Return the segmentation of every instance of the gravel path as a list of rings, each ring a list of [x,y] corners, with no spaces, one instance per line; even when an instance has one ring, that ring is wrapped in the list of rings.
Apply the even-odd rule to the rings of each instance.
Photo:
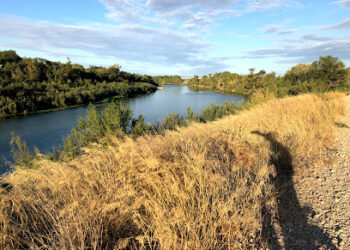
[[[345,98],[347,105],[347,109],[339,124],[336,137],[337,147],[329,152],[324,157],[325,161],[329,161],[322,167],[317,165],[312,168],[305,174],[305,172],[301,175],[296,174],[293,179],[295,190],[300,204],[299,213],[295,220],[298,220],[303,217],[306,218],[307,223],[301,222],[293,223],[294,228],[299,226],[300,230],[289,235],[292,239],[289,243],[285,240],[285,249],[350,249],[350,95]],[[327,159],[334,159],[333,162]],[[340,124],[346,124],[347,127]]]
[[[338,123],[335,148],[327,150],[320,160],[320,163],[308,168],[295,173],[290,158],[285,159],[289,151],[272,137],[264,134],[264,137],[271,142],[272,149],[276,151],[276,155],[284,155],[284,158],[279,159],[278,157],[272,161],[273,165],[280,166],[276,168],[278,178],[276,179],[275,190],[278,195],[277,200],[278,208],[275,214],[265,211],[265,221],[263,231],[263,237],[268,240],[268,249],[350,249],[350,96],[345,97],[347,108],[345,114]]]

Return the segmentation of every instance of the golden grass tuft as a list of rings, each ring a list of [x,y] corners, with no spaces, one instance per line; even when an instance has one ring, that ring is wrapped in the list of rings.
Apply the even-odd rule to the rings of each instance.
[[[277,141],[289,149],[295,165],[304,166],[317,158],[327,145],[332,145],[334,122],[344,109],[343,95],[330,93],[319,96],[311,95],[275,99],[234,116],[206,124],[195,124],[177,131],[169,131],[163,136],[140,137],[136,141],[128,138],[123,141],[110,137],[108,146],[95,145],[89,148],[88,153],[68,163],[58,163],[42,159],[35,163],[40,167],[34,170],[20,169],[1,179],[1,183],[9,183],[12,187],[11,191],[1,190],[0,199],[0,245],[1,249],[28,248],[70,249],[74,248],[111,249],[131,248],[192,249],[219,249],[223,248],[240,249],[252,247],[256,245],[265,246],[267,240],[262,237],[263,219],[262,204],[268,205],[272,211],[275,205],[273,187],[269,176],[274,174],[274,168],[270,166],[271,147],[268,141],[252,132],[273,133]]]

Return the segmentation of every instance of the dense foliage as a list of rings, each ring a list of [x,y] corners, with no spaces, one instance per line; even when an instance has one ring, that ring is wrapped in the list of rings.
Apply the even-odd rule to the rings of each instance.
[[[250,73],[246,75],[240,75],[235,73],[225,72],[206,75],[200,78],[196,76],[189,81],[188,84],[194,86],[204,87],[208,89],[226,91],[252,95],[260,92],[265,93],[269,93],[279,97],[290,95],[295,95],[308,92],[324,92],[333,90],[349,88],[350,81],[349,78],[349,69],[346,69],[344,63],[337,58],[329,56],[321,58],[311,64],[300,64],[294,67],[283,76],[276,76],[275,72],[267,73],[263,70],[256,73],[254,69],[249,69]]]
[[[48,109],[99,102],[107,98],[118,96],[133,96],[138,94],[151,92],[155,91],[157,85],[150,76],[128,73],[120,70],[120,66],[116,65],[107,68],[92,66],[85,68],[81,65],[77,64],[73,64],[69,61],[66,63],[54,62],[39,58],[22,58],[17,55],[15,51],[2,51],[0,54],[0,117],[9,115],[30,113]]]
[[[164,75],[165,76],[154,76],[153,78],[156,83],[161,84],[167,84],[180,85],[184,84],[182,78],[180,76],[176,75],[172,76],[168,76]]]

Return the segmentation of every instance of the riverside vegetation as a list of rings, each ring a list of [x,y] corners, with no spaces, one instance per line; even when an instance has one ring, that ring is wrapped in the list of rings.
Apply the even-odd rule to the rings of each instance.
[[[213,121],[228,115],[234,114],[245,106],[243,105],[238,106],[234,103],[225,102],[222,106],[214,103],[202,110],[201,114],[196,114],[189,106],[185,117],[181,116],[176,113],[170,113],[160,123],[152,125],[149,123],[145,123],[144,115],[140,115],[138,119],[132,119],[133,113],[128,104],[121,102],[111,102],[106,107],[103,112],[99,112],[94,105],[90,104],[87,111],[87,118],[83,119],[81,116],[78,120],[78,124],[71,130],[70,134],[63,139],[63,146],[55,148],[53,152],[45,155],[40,154],[39,150],[35,148],[35,154],[30,153],[26,145],[19,136],[13,135],[10,142],[12,154],[15,164],[26,167],[33,168],[33,160],[43,156],[50,159],[63,160],[71,159],[83,153],[83,147],[95,142],[98,142],[107,136],[112,135],[122,138],[129,134],[134,138],[140,136],[147,134],[164,134],[164,130],[174,130],[179,127],[187,126],[194,122],[206,122]]]
[[[214,104],[196,115],[189,107],[186,118],[172,113],[157,125],[145,124],[142,116],[131,122],[132,112],[127,106],[117,103],[110,103],[102,114],[91,105],[86,120],[80,119],[79,123],[64,141],[64,145],[51,155],[30,154],[18,136],[13,138],[16,164],[14,173],[1,177],[0,212],[0,245],[4,248],[90,248],[94,249],[115,248],[176,248],[203,249],[271,247],[272,238],[269,232],[273,221],[283,220],[282,216],[290,216],[282,203],[289,198],[283,196],[284,182],[290,182],[293,168],[302,169],[318,159],[326,146],[332,145],[334,125],[340,115],[344,110],[343,95],[339,93],[308,94],[280,99],[273,98],[264,87],[246,104],[239,106],[227,103],[221,106]],[[327,82],[325,90],[346,88],[346,75],[341,75],[341,85],[336,77]],[[345,67],[335,60],[340,69]]]
[[[249,69],[249,74],[245,75],[240,75],[235,73],[225,72],[205,75],[200,78],[197,75],[188,81],[179,81],[182,79],[178,76],[158,76],[153,79],[160,84],[166,83],[169,84],[187,84],[194,87],[203,88],[216,91],[234,92],[251,96],[269,96],[282,97],[290,95],[294,95],[311,92],[316,93],[339,90],[350,89],[350,68],[345,68],[344,63],[335,57],[328,56],[326,57],[321,57],[316,61],[311,64],[299,64],[287,71],[284,76],[276,76],[275,72],[267,73],[264,69],[256,73],[254,68]]]
[[[39,58],[22,58],[16,54],[16,51],[0,51],[0,117],[11,115],[27,114],[49,109],[62,108],[77,105],[100,102],[113,97],[128,97],[153,92],[156,90],[157,85],[150,76],[135,74],[131,74],[120,70],[120,65],[115,65],[108,68],[92,66],[85,68],[81,65],[77,64],[73,64],[69,61],[65,63],[54,62]]]
[[[169,76],[165,75],[163,76],[155,76],[153,77],[154,81],[158,83],[159,84],[168,84],[179,85],[183,85],[184,83],[181,77],[181,76],[176,75],[174,76]]]
[[[148,135],[134,138],[110,135],[86,147],[85,154],[68,161],[54,161],[44,158],[35,159],[31,168],[17,167],[14,173],[1,178],[3,188],[0,197],[0,244],[2,248],[90,248],[94,249],[115,248],[154,248],[171,249],[185,248],[194,249],[247,248],[257,246],[268,246],[269,240],[265,233],[272,220],[265,217],[276,217],[280,212],[278,201],[279,194],[275,182],[283,176],[275,176],[284,165],[272,165],[289,161],[298,168],[305,167],[320,156],[325,147],[331,145],[333,138],[334,123],[343,110],[343,95],[330,93],[318,96],[310,94],[273,100],[253,108],[211,123],[194,123],[188,127],[180,128],[176,131],[167,131],[161,136]],[[266,135],[285,147],[288,151],[272,146],[270,141],[259,135]]]

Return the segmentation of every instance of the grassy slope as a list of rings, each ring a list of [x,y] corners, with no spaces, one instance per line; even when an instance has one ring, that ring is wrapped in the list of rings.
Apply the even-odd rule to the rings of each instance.
[[[270,165],[271,159],[292,156],[293,166],[304,166],[316,159],[325,146],[332,144],[334,123],[344,108],[342,94],[326,94],[321,97],[309,95],[272,100],[235,116],[230,116],[219,121],[206,124],[196,124],[178,131],[169,131],[163,136],[140,137],[135,141],[129,138],[122,142],[115,138],[107,138],[109,146],[93,145],[88,149],[88,153],[68,163],[58,163],[42,160],[36,164],[42,166],[36,170],[21,170],[1,179],[1,183],[9,183],[14,187],[8,192],[3,190],[0,195],[0,248],[31,247],[65,248],[84,247],[100,248],[147,247],[158,246],[163,249],[184,248],[194,249],[243,248],[267,244],[262,234],[264,210],[268,209],[273,215],[276,208],[276,203],[272,176],[276,174],[276,169]],[[272,138],[288,150],[287,155],[277,155],[266,138]]]

